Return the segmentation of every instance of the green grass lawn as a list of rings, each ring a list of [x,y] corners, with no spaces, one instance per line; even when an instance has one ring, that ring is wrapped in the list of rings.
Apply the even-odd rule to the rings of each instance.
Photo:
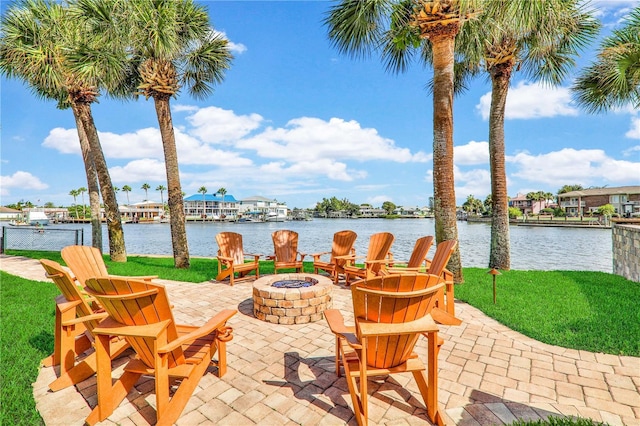
[[[465,283],[455,286],[456,299],[469,303],[510,328],[542,342],[569,348],[620,355],[640,356],[640,284],[615,275],[598,272],[560,271],[507,271],[497,277],[497,303],[493,305],[492,280],[486,269],[476,268],[464,268]],[[33,400],[31,384],[36,380],[40,360],[53,351],[54,298],[59,293],[53,284],[27,280],[0,272],[0,322],[2,329],[0,335],[0,380],[2,387],[0,394],[0,424],[42,424]],[[169,257],[147,257],[129,256],[127,263],[113,263],[105,255],[105,261],[110,273],[118,275],[157,275],[163,279],[197,283],[212,280],[217,273],[217,260],[192,257],[190,270],[178,270],[173,267],[173,259]],[[59,252],[43,252],[11,251],[7,254],[51,259],[62,263]],[[260,274],[273,274],[273,262],[261,262]],[[312,263],[305,263],[305,272],[312,272]]]

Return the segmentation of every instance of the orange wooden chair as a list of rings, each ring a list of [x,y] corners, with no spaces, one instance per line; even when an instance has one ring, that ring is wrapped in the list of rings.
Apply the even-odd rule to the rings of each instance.
[[[217,257],[218,261],[218,273],[216,277],[216,281],[222,281],[228,277],[230,285],[234,285],[235,278],[235,274],[238,273],[238,279],[246,278],[251,271],[255,271],[255,277],[259,279],[259,262],[260,254],[254,254],[244,253],[242,235],[234,232],[221,232],[215,236],[219,249]]]
[[[394,273],[417,272],[426,272],[426,268],[428,263],[427,255],[433,243],[433,236],[425,236],[416,240],[414,247],[409,260],[405,262],[393,260],[393,267],[386,268],[385,273]]]
[[[324,314],[331,330],[336,335],[336,373],[340,376],[340,363],[344,368],[347,383],[358,425],[368,425],[368,398],[367,377],[406,372],[412,373],[424,401],[429,419],[439,425],[444,423],[438,404],[438,354],[439,350],[438,327],[430,312],[434,306],[437,293],[444,291],[442,279],[434,275],[414,273],[388,275],[359,281],[351,286],[355,326],[347,327],[340,312],[334,309],[325,310]],[[421,333],[428,338],[427,368],[414,351],[414,347]]]
[[[330,252],[325,252],[312,254],[314,271],[317,274],[321,270],[328,272],[333,279],[335,284],[337,284],[339,279],[339,275],[344,273],[345,259],[338,259],[339,256],[351,255],[355,257],[355,250],[353,246],[358,235],[354,231],[348,230],[344,230],[335,233],[333,237],[332,248]],[[322,258],[330,255],[329,261],[323,261]]]
[[[153,375],[155,379],[157,425],[171,425],[176,422],[211,362],[214,355],[218,351],[218,372],[221,377],[226,371],[226,342],[232,339],[232,329],[225,324],[237,311],[228,309],[220,312],[201,327],[176,325],[164,286],[140,280],[113,276],[100,278],[92,278],[87,281],[87,291],[100,302],[109,316],[94,329],[98,365],[97,382],[98,403],[86,420],[87,424],[92,425],[109,417],[142,375]],[[124,366],[124,373],[112,384],[111,351],[110,340],[112,336],[124,336],[137,354]],[[170,391],[177,385],[175,392]]]
[[[371,234],[367,254],[364,260],[364,267],[356,266],[355,262],[357,258],[351,255],[343,256],[339,256],[338,259],[345,260],[346,264],[344,265],[345,281],[346,285],[350,285],[350,281],[351,277],[356,277],[362,279],[367,279],[381,274],[393,258],[389,251],[395,238],[391,233],[386,232]]]
[[[106,276],[110,275],[107,269],[100,249],[90,246],[73,245],[65,247],[61,250],[61,254],[62,258],[82,287],[85,287],[87,278]],[[141,276],[137,279],[150,280],[159,278],[156,276]]]
[[[96,371],[96,352],[89,353],[82,359],[77,358],[92,347],[94,339],[92,332],[101,320],[107,317],[106,313],[96,308],[96,304],[89,303],[89,299],[81,292],[76,282],[66,270],[59,263],[45,259],[40,259],[41,263],[46,272],[46,276],[54,282],[62,294],[56,298],[54,341],[54,353],[42,361],[44,366],[60,365],[60,376],[48,386],[53,392],[76,384],[92,376]],[[117,338],[113,342],[112,358],[118,357],[129,345],[125,340]]]
[[[298,251],[298,233],[290,230],[279,230],[272,233],[272,237],[274,248],[274,255],[268,258],[274,261],[274,273],[277,274],[279,269],[289,269],[294,268],[296,272],[301,273],[303,269],[303,261],[306,254]]]

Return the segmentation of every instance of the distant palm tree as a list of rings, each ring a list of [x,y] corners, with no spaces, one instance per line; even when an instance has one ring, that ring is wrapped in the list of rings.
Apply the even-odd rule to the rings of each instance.
[[[222,208],[224,208],[224,198],[227,192],[226,188],[222,187],[218,189],[216,193],[221,195],[222,200],[221,203],[221,207],[220,216],[222,219],[224,215],[223,214]]]
[[[156,191],[160,191],[161,197],[161,202],[164,212],[164,205],[163,192],[168,189],[163,185],[159,185],[156,189]]]
[[[74,204],[76,212],[76,219],[80,218],[79,217],[77,203],[77,196],[79,195],[79,191],[75,189],[73,189],[68,193],[73,197],[74,201]]]
[[[141,187],[145,192],[145,201],[149,202],[148,195],[148,191],[151,187],[148,183],[144,183]]]
[[[80,187],[79,189],[78,187],[78,191],[81,195],[82,199],[82,205],[83,219],[87,218],[86,217],[86,211],[84,202],[84,193],[88,191],[87,190],[85,187]]]
[[[584,69],[572,88],[576,96],[577,103],[591,112],[600,112],[623,106],[629,102],[636,110],[640,110],[640,6],[638,6],[623,20],[623,24],[602,42],[596,62]]]
[[[133,191],[132,190],[132,189],[129,185],[125,185],[122,187],[122,191],[126,193],[127,197],[127,204],[130,205],[129,196],[129,192]]]
[[[202,195],[203,204],[201,217],[204,223],[206,216],[206,206],[205,195],[207,192],[208,191],[206,187],[205,186],[201,186],[198,190],[198,193],[201,193]]]

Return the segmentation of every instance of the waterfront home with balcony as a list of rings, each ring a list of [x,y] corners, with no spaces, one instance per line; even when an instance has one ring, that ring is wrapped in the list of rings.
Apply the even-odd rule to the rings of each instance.
[[[258,220],[265,220],[280,221],[288,219],[288,209],[286,204],[278,202],[277,200],[255,195],[250,197],[244,198],[238,201],[238,214],[243,217]]]
[[[526,195],[519,192],[516,196],[511,198],[508,203],[509,207],[514,207],[519,209],[525,215],[534,215],[538,214],[543,207],[543,203],[538,202],[533,200],[527,199]]]
[[[610,187],[590,189],[586,189],[559,194],[558,198],[560,205],[569,216],[581,216],[596,212],[601,205],[610,204],[614,207],[616,213],[623,217],[640,216],[640,186],[624,186],[622,187]]]
[[[188,197],[184,198],[184,205],[185,217],[187,221],[200,220],[234,220],[238,215],[238,202],[233,195],[228,194],[222,195],[217,193],[213,194],[195,194]]]

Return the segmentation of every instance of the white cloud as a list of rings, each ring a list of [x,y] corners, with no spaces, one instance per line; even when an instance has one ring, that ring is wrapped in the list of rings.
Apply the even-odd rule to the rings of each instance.
[[[520,153],[513,156],[507,156],[507,161],[516,166],[518,170],[512,175],[521,179],[553,185],[560,183],[578,183],[584,185],[600,184],[605,181],[621,185],[630,184],[636,184],[640,178],[640,162],[617,160],[610,157],[602,150],[596,149],[586,150],[579,150],[571,148],[566,148],[559,151],[536,155],[532,155],[526,152]]]
[[[629,130],[624,135],[628,138],[635,139],[640,139],[640,116],[636,116],[631,118],[631,126]]]
[[[458,165],[466,165],[489,164],[489,143],[484,141],[482,142],[470,141],[467,145],[454,146],[454,162]]]
[[[238,139],[247,135],[252,131],[258,128],[264,119],[259,114],[241,115],[237,115],[232,111],[212,106],[200,109],[193,114],[187,117],[187,121],[193,126],[189,133],[199,138],[206,143],[233,143]]]
[[[117,166],[109,168],[109,171],[113,184],[128,184],[133,186],[133,183],[158,182],[166,182],[166,172],[164,162],[152,159],[133,160],[124,166]]]
[[[465,200],[468,195],[472,195],[482,200],[491,192],[491,179],[489,171],[485,169],[476,169],[465,171],[463,171],[457,167],[454,167],[455,191],[457,200]]]
[[[637,153],[639,153],[639,154],[636,155],[640,155],[640,144],[635,146],[631,147],[623,151],[623,154],[625,157],[633,155]]]
[[[175,104],[171,106],[171,110],[174,112],[192,112],[196,111],[200,108],[199,107],[191,105],[177,104]]]
[[[348,121],[338,118],[332,118],[328,121],[311,117],[301,117],[289,121],[285,128],[268,128],[258,135],[239,141],[237,147],[255,150],[261,157],[281,159],[294,162],[303,161],[315,161],[331,159],[335,161],[346,161],[350,160],[361,161],[382,160],[402,163],[409,162],[427,162],[428,155],[422,152],[412,154],[409,149],[397,147],[394,141],[380,136],[375,128],[362,128],[357,121]]]
[[[227,36],[225,32],[214,30],[214,33],[220,36],[228,41],[228,46],[231,52],[238,54],[240,54],[244,53],[247,49],[247,48],[244,44],[232,42]]]
[[[556,88],[548,87],[538,83],[529,83],[521,81],[514,87],[510,88],[507,97],[505,112],[505,119],[530,119],[560,116],[578,116],[578,110],[572,105],[571,98],[571,94],[569,88],[562,87]],[[480,102],[476,106],[476,110],[478,110],[485,121],[489,118],[491,99],[491,91],[480,97]]]
[[[42,146],[54,149],[64,154],[81,154],[78,135],[76,129],[66,129],[59,127],[52,129],[44,140]]]
[[[12,175],[0,176],[0,195],[5,196],[10,195],[10,188],[17,188],[21,190],[41,190],[46,189],[50,186],[43,182],[37,177],[28,172],[18,171]]]

